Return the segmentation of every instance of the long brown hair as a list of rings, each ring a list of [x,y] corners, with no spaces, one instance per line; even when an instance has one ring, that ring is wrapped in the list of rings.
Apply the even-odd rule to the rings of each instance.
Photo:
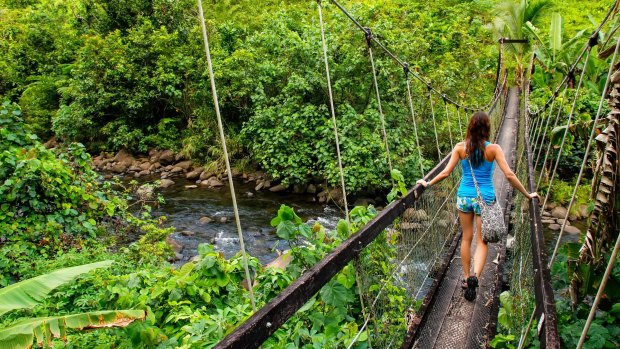
[[[484,159],[484,150],[485,148],[484,143],[488,140],[490,133],[490,120],[488,114],[482,111],[477,111],[471,118],[468,127],[465,141],[466,145],[466,153],[471,161],[473,167],[478,167]]]

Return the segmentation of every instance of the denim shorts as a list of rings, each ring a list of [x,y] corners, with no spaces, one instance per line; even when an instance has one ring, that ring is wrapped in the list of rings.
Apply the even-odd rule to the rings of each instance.
[[[457,209],[462,212],[466,213],[470,213],[472,212],[476,214],[476,215],[480,215],[481,211],[479,203],[477,198],[473,197],[457,196],[456,205]]]

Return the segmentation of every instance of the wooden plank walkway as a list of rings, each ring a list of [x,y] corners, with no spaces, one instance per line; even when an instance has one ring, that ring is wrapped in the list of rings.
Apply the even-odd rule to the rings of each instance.
[[[469,302],[464,299],[460,283],[463,276],[460,253],[456,253],[440,285],[419,331],[413,347],[422,349],[433,348],[477,348],[486,347],[488,342],[495,332],[503,261],[505,254],[505,243],[490,244],[486,264],[480,279],[480,285],[476,302]],[[516,154],[519,107],[519,92],[516,87],[509,91],[505,117],[496,141],[504,151],[508,162],[514,170]],[[512,188],[496,165],[493,179],[498,199],[504,208],[505,212],[510,212],[510,205],[512,194]]]

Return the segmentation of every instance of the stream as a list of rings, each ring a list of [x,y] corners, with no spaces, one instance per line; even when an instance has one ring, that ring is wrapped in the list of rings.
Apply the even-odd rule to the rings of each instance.
[[[198,254],[198,245],[202,243],[210,243],[228,259],[239,252],[240,247],[230,191],[227,181],[224,187],[209,189],[203,187],[187,188],[186,186],[195,185],[194,181],[176,178],[173,186],[160,190],[166,202],[152,210],[153,217],[166,216],[167,220],[165,224],[177,228],[172,237],[183,245],[181,263]],[[311,194],[295,194],[286,192],[254,191],[255,183],[245,183],[241,180],[235,180],[235,189],[246,250],[251,255],[257,258],[264,264],[278,256],[275,249],[284,250],[288,249],[288,245],[275,234],[275,228],[271,227],[270,220],[276,216],[281,203],[290,206],[306,222],[313,224],[318,221],[327,229],[334,229],[340,217],[340,211],[337,206],[314,203],[315,196]],[[201,217],[209,217],[212,221],[208,223],[200,223]]]

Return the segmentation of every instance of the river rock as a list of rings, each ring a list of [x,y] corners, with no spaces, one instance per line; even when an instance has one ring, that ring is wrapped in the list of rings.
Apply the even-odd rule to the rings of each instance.
[[[174,162],[175,160],[175,153],[170,150],[163,150],[165,151],[161,152],[158,161],[163,165],[168,165]]]
[[[182,244],[175,239],[170,235],[166,238],[166,241],[175,253],[180,253],[183,249],[183,248]]]
[[[198,187],[197,185],[185,185],[184,188],[189,189],[194,189]]]
[[[506,244],[506,248],[508,249],[512,249],[513,245],[514,247],[514,243],[515,239],[514,236],[510,235],[507,236]]]
[[[150,163],[151,162],[158,162],[160,157],[160,151],[159,151],[155,149],[150,149],[148,155]]]
[[[48,140],[48,141],[43,144],[44,147],[48,149],[56,148],[58,145],[58,144],[57,140],[55,136],[54,136]]]
[[[338,202],[342,200],[343,196],[342,194],[342,190],[338,188],[334,188],[330,190],[329,189],[328,196],[333,200]]]
[[[151,164],[152,163],[147,162],[143,162],[141,163],[140,163],[138,167],[142,170],[148,170],[150,168]]]
[[[190,160],[186,160],[188,161],[183,161],[176,164],[176,166],[182,168],[183,170],[187,170],[191,168],[193,164],[194,163]]]
[[[185,178],[190,179],[196,179],[200,178],[200,174],[202,173],[202,168],[198,168],[200,169],[195,169],[192,171],[187,173],[187,175],[185,175]]]
[[[141,185],[136,191],[136,195],[138,200],[151,200],[154,196],[154,189],[152,186],[148,185]]]
[[[183,260],[184,256],[182,253],[175,253],[175,261],[176,259],[178,261]]]
[[[115,163],[110,169],[112,172],[117,173],[123,173],[127,170],[127,166],[123,163]]]
[[[274,192],[280,192],[286,190],[286,187],[283,185],[281,183],[270,188],[269,191]]]
[[[234,168],[232,170],[231,168],[231,173],[234,179],[235,178],[240,177],[242,175],[241,171],[237,170],[239,169]]]
[[[228,218],[223,216],[224,217],[220,217],[219,220],[220,223],[226,223],[228,220]]]
[[[175,184],[175,182],[169,179],[162,179],[160,183],[160,187],[163,188],[167,188]]]
[[[161,168],[161,164],[158,162],[156,162],[152,164],[149,168],[150,171],[154,171],[160,168]]]
[[[555,224],[556,222],[556,220],[554,219],[542,219],[542,223],[545,224]]]
[[[563,207],[556,207],[551,211],[551,215],[555,218],[560,218],[562,219],[566,217],[567,210]]]
[[[183,172],[184,169],[180,167],[176,166],[178,167],[175,167],[169,172],[174,173],[176,174],[177,173]]]
[[[548,204],[547,202],[546,209],[550,210],[554,210],[553,209],[559,206],[556,203],[550,202]]]
[[[145,170],[141,171],[138,173],[138,177],[145,176],[150,174],[150,171],[148,170]]]
[[[557,219],[557,223],[561,225],[564,224],[565,220],[566,219]],[[567,226],[570,225],[570,221],[566,221],[566,224]]]
[[[123,164],[127,167],[131,166],[135,160],[135,158],[128,153],[126,149],[122,149],[115,155],[116,156],[112,159],[118,163],[122,163]]]
[[[134,164],[135,165],[130,166],[128,170],[128,171],[133,172],[140,172],[142,170],[139,166]]]
[[[220,181],[214,176],[213,176],[206,181],[208,187],[222,187],[224,184]],[[201,185],[204,185],[205,182],[201,182]]]
[[[181,235],[185,236],[190,237],[195,235],[195,232],[190,231],[186,230],[181,232]]]
[[[569,221],[575,221],[579,218],[578,216],[573,214],[569,214],[569,218],[568,216]]]
[[[307,189],[307,193],[314,194],[317,192],[317,187],[313,184],[309,184]]]
[[[253,197],[254,195],[254,193],[250,192],[246,192],[246,196],[249,197]]]
[[[567,225],[564,230],[566,233],[573,234],[580,234],[581,232],[579,228],[573,226],[569,226]]]
[[[214,173],[211,171],[204,171],[200,174],[199,179],[202,181],[206,180],[214,176]]]
[[[264,185],[264,182],[262,181],[260,182],[256,185],[254,189],[256,190],[254,191],[261,191],[259,190],[263,189]]]
[[[542,214],[543,217],[551,217],[551,213],[548,211],[543,211]]]
[[[211,218],[206,216],[199,218],[199,223],[204,225],[207,224],[211,223],[214,220]]]
[[[270,180],[265,180],[263,183],[263,189],[269,189],[272,185]]]
[[[301,185],[297,184],[293,186],[293,192],[296,194],[301,194],[305,192],[306,191],[306,187],[305,185]]]
[[[547,227],[550,229],[554,231],[557,231],[561,229],[561,226],[558,224],[551,224]]]
[[[196,255],[194,256],[190,259],[190,263],[191,262],[197,263],[201,261],[202,259],[200,255]]]

